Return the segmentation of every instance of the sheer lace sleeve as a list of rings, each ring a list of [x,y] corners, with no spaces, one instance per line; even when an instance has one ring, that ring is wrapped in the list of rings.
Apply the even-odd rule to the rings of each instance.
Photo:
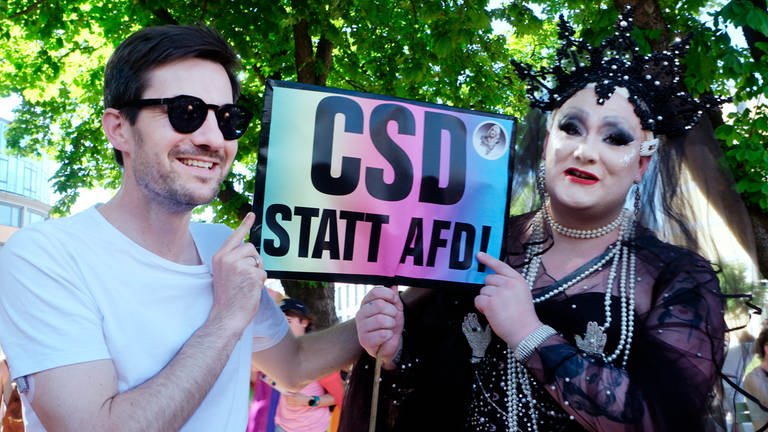
[[[589,431],[654,431],[705,430],[707,407],[724,358],[724,331],[723,306],[717,278],[708,262],[694,253],[657,242],[638,250],[638,266],[643,266],[644,281],[638,281],[638,296],[650,296],[649,309],[636,317],[631,353],[626,370],[606,363],[600,358],[586,355],[576,348],[566,332],[561,336],[551,338],[541,345],[526,366],[567,414]]]

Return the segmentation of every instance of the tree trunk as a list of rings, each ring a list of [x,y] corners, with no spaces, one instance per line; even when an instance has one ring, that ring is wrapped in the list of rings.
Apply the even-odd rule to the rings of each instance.
[[[282,280],[282,284],[285,290],[287,296],[300,300],[307,306],[313,318],[313,329],[317,330],[329,327],[339,321],[335,309],[335,289],[333,283],[316,282],[312,281]]]
[[[755,246],[757,249],[757,265],[761,273],[764,277],[768,277],[768,214],[762,209],[756,206],[748,206],[749,215],[752,220],[752,229],[755,234]],[[744,39],[746,40],[750,55],[758,65],[762,59],[765,52],[756,45],[759,43],[764,43],[768,42],[768,36],[748,26],[745,26],[740,29],[744,32]],[[765,10],[765,0],[751,0],[752,4],[759,9]]]
[[[614,6],[618,11],[622,11],[625,6],[629,5],[633,6],[633,14],[635,26],[642,29],[654,29],[660,31],[660,37],[650,43],[652,48],[657,51],[668,47],[670,39],[669,29],[664,20],[661,12],[661,8],[657,0],[614,0]]]
[[[332,59],[333,45],[324,35],[320,36],[317,47],[313,47],[313,39],[310,33],[310,23],[304,18],[300,18],[293,26],[294,47],[295,51],[294,56],[298,82],[302,83],[325,86]],[[286,295],[300,300],[306,304],[313,317],[313,329],[317,330],[329,327],[338,322],[338,318],[335,310],[335,289],[333,283],[328,283],[312,281],[282,280]],[[307,0],[291,0],[291,5],[294,10],[298,11],[307,10]]]
[[[707,164],[711,169],[701,169],[701,159],[709,157],[723,159],[722,146],[718,145],[717,148],[709,148],[709,152],[691,150],[687,152],[686,157],[689,161],[694,182],[698,185],[711,205],[721,214],[739,242],[749,254],[754,254],[759,272],[763,275],[768,275],[768,214],[759,208],[753,207],[744,210],[745,204],[741,198],[731,190],[733,182],[728,173],[719,173],[712,161]],[[655,51],[668,46],[669,38],[668,27],[665,23],[657,0],[614,0],[614,5],[621,11],[626,4],[634,5],[635,25],[639,28],[660,30],[662,37],[653,43]],[[756,35],[754,30],[744,27],[743,29],[755,61],[761,60],[756,54],[763,51],[755,48],[754,44],[768,39],[763,35]],[[713,129],[723,123],[722,116],[711,114],[708,118],[712,124],[712,129],[706,126],[707,135],[711,135]],[[750,0],[757,7],[765,8],[765,0]],[[702,126],[698,125],[690,134],[701,133]],[[751,220],[753,234],[749,228],[747,218]],[[708,137],[703,137],[700,141],[709,141]]]
[[[768,215],[760,209],[753,206],[748,206],[748,211],[751,219],[754,235],[758,268],[761,274],[764,277],[768,276]]]
[[[300,18],[293,26],[293,32],[295,52],[295,61],[298,82],[302,83],[325,86],[332,59],[333,48],[333,44],[325,35],[321,35],[315,49],[313,46],[313,39],[310,33],[310,24],[305,18]],[[307,10],[306,0],[291,0],[292,7],[297,10]]]
[[[761,32],[748,26],[743,26],[742,29],[751,55],[757,64],[759,64],[765,54],[764,50],[757,46],[758,43],[768,43],[768,35]],[[766,10],[766,0],[748,0],[759,10]]]
[[[747,209],[751,219],[755,243],[758,269],[763,277],[768,277],[768,215],[766,211],[756,206],[748,206]],[[751,55],[755,63],[759,64],[763,57],[764,51],[757,46],[758,43],[768,43],[768,36],[748,26],[743,26],[742,29]],[[749,0],[757,9],[766,10],[766,0]]]

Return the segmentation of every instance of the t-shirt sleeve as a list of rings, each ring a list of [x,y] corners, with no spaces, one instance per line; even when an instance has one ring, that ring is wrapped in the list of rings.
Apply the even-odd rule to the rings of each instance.
[[[268,293],[266,288],[262,287],[261,299],[259,309],[252,323],[253,345],[252,352],[264,350],[278,343],[285,336],[289,329],[285,316]],[[217,224],[198,224],[189,225],[194,236],[201,257],[205,263],[211,267],[212,258],[233,230],[225,225]]]
[[[44,231],[30,227],[17,233],[0,252],[0,342],[6,354],[14,378],[65,365],[110,358],[101,327],[101,316],[92,297],[87,291],[79,277],[80,271],[64,245],[58,242]]]
[[[253,321],[253,352],[264,350],[273,346],[283,339],[289,330],[288,324],[285,316],[271,297],[270,297],[266,287],[262,287],[261,299],[258,311]]]

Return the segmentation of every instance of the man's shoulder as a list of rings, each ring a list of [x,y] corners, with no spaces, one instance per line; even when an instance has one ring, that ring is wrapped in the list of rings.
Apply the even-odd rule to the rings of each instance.
[[[189,229],[198,246],[202,244],[217,248],[232,234],[233,229],[224,224],[206,223],[193,222],[189,224]]]
[[[190,222],[190,230],[194,235],[198,235],[206,237],[211,237],[215,238],[223,236],[225,238],[229,236],[232,233],[233,229],[228,226],[224,224],[215,223],[195,222]]]
[[[210,265],[213,256],[233,231],[230,227],[222,224],[204,223],[190,223],[189,230],[193,237],[199,253],[204,262]]]
[[[78,239],[82,237],[83,233],[93,232],[94,228],[94,215],[90,212],[96,210],[89,210],[84,212],[61,218],[57,218],[39,222],[24,227],[12,235],[7,243],[0,250],[5,251],[10,251],[21,250],[38,245],[49,248],[60,243],[68,243],[72,239]]]

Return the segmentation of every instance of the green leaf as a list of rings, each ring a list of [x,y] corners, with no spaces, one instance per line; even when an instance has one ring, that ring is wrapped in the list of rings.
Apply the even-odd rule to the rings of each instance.
[[[9,132],[9,144],[24,152],[47,152],[63,163],[53,180],[64,195],[59,207],[65,212],[78,187],[118,183],[120,176],[100,127],[101,77],[106,59],[120,40],[141,27],[166,23],[162,17],[172,17],[182,23],[205,23],[217,27],[243,57],[243,99],[258,112],[261,107],[266,78],[297,79],[293,25],[305,18],[313,51],[322,37],[333,42],[331,66],[324,84],[494,112],[524,114],[527,110],[523,88],[507,60],[511,58],[538,64],[548,63],[557,44],[555,23],[560,12],[571,19],[579,33],[596,42],[612,31],[617,12],[610,3],[575,0],[537,0],[534,4],[516,1],[493,2],[495,9],[487,10],[488,0],[443,1],[433,0],[404,1],[352,0],[321,2],[274,0],[183,2],[177,0],[136,1],[59,0],[31,9],[31,1],[3,2],[7,10],[0,13],[0,94],[23,93],[25,99]],[[684,84],[695,93],[723,96],[733,92],[740,103],[768,93],[768,62],[755,63],[746,49],[732,46],[723,29],[712,28],[709,17],[701,14],[703,0],[664,4],[661,26],[633,32],[643,50],[662,43],[667,35],[695,33],[689,55],[685,60]],[[754,171],[765,173],[765,154],[755,160],[759,144],[767,139],[755,128],[764,126],[753,109],[729,117],[716,133],[724,143],[725,158],[740,180]],[[766,32],[766,13],[745,0],[731,0],[713,13],[717,20]],[[232,221],[251,190],[252,177],[231,176],[235,196],[213,205],[218,219]],[[252,168],[257,156],[258,134],[248,133],[240,142],[237,163]],[[748,202],[766,202],[765,192],[760,189],[743,195]],[[493,34],[492,19],[509,24],[509,34]],[[758,42],[754,46],[768,54],[768,43]],[[313,63],[318,71],[325,70],[321,63]]]
[[[764,35],[768,36],[768,13],[762,11],[757,8],[753,8],[747,16],[746,21],[747,25],[756,30],[760,32]]]

